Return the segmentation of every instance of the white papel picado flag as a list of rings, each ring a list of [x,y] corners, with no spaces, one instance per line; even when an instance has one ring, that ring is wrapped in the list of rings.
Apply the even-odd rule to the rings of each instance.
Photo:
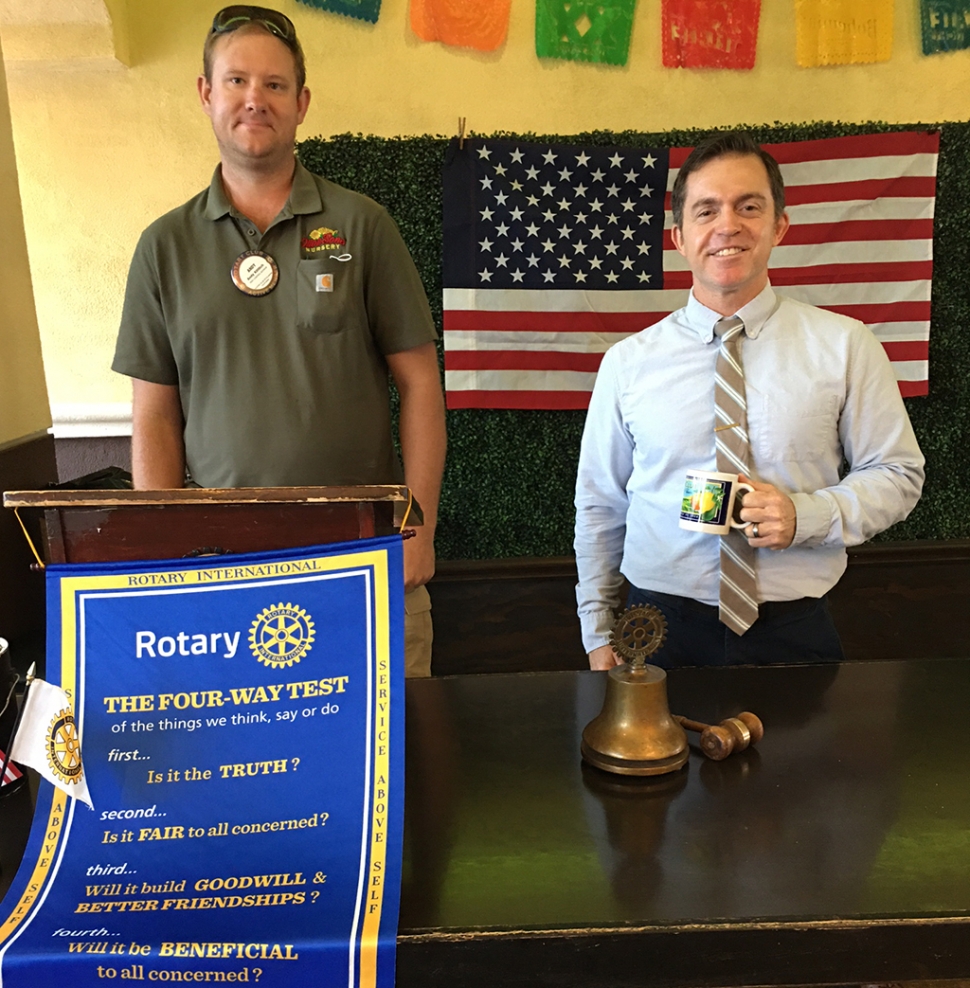
[[[28,689],[19,727],[10,752],[12,760],[29,766],[55,786],[93,808],[83,770],[80,742],[71,701],[65,690],[39,679],[34,679]]]

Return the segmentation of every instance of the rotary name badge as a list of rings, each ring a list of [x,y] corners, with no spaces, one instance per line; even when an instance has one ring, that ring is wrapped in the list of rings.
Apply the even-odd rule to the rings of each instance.
[[[233,282],[238,289],[249,296],[259,297],[269,294],[276,286],[279,279],[279,269],[274,259],[263,251],[249,250],[238,256],[233,265],[231,272]]]

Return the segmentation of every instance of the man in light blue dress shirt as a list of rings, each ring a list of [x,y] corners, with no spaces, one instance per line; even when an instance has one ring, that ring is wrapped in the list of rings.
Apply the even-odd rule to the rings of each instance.
[[[863,323],[777,295],[768,282],[768,258],[789,227],[778,163],[744,134],[721,134],[697,146],[680,170],[672,194],[673,242],[692,270],[693,288],[686,307],[614,346],[604,357],[592,395],[581,450],[576,495],[577,600],[585,647],[593,669],[608,669],[619,661],[608,642],[624,576],[632,588],[627,602],[659,605],[669,623],[665,646],[651,659],[664,666],[840,660],[844,655],[824,598],[846,569],[846,547],[861,543],[910,514],[922,490],[924,462],[884,348]],[[740,516],[755,557],[759,619],[741,636],[718,621],[720,537],[679,529],[679,506],[687,470],[715,470],[714,377],[719,345],[713,328],[722,318],[737,315],[745,325],[739,350],[745,378],[752,478]]]

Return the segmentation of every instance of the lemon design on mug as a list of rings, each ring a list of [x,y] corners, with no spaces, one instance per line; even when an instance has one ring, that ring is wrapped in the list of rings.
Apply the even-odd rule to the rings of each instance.
[[[716,501],[715,497],[712,491],[708,490],[692,494],[691,499],[691,508],[693,512],[704,515],[708,514],[715,507]]]

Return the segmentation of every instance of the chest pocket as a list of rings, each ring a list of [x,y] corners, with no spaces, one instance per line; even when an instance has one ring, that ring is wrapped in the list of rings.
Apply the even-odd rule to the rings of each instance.
[[[300,260],[297,279],[297,323],[301,331],[316,334],[336,334],[345,329],[350,315],[346,302],[351,274],[344,265],[327,257]]]
[[[811,461],[829,454],[839,447],[838,426],[842,399],[838,394],[821,389],[817,391],[788,394],[777,392],[760,395],[761,422],[751,422],[751,408],[749,403],[749,424],[755,446],[761,457],[769,461]]]

